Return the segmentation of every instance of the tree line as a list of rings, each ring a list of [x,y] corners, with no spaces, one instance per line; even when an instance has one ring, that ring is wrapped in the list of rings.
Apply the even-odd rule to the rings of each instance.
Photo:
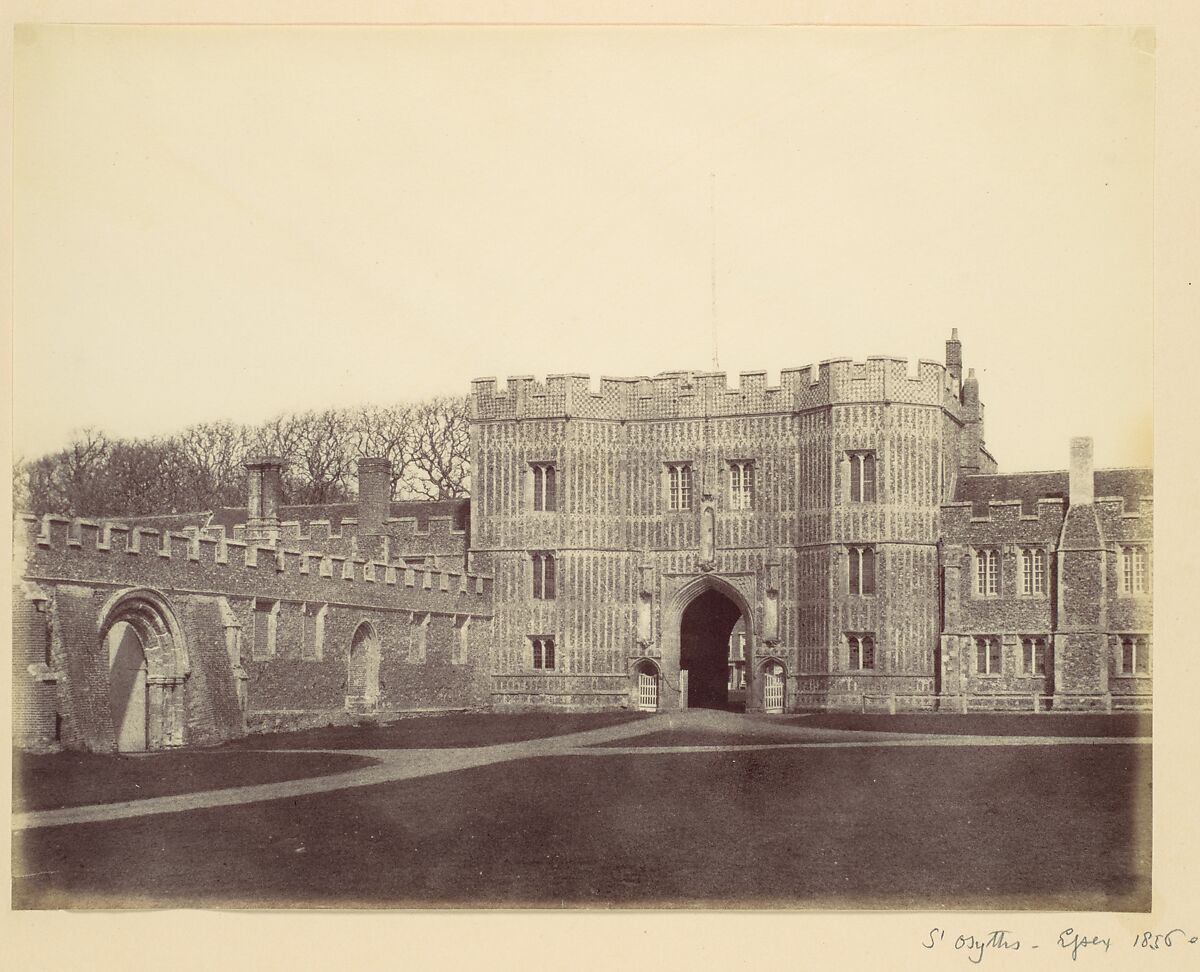
[[[58,513],[75,516],[104,516],[191,512],[246,505],[244,463],[253,456],[272,455],[282,459],[282,488],[284,504],[311,504],[349,501],[355,494],[357,458],[378,455],[392,461],[393,498],[446,499],[468,496],[470,475],[468,399],[444,396],[422,402],[281,414],[257,426],[221,421],[196,424],[174,435],[130,439],[114,438],[92,427],[76,432],[68,446],[59,452],[14,462],[14,508],[37,514]]]

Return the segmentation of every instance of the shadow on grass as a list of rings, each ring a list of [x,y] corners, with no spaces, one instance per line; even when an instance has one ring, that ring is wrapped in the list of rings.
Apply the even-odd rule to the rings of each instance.
[[[40,810],[116,802],[320,776],[360,768],[377,762],[367,757],[338,754],[229,752],[209,750],[180,750],[139,755],[63,752],[49,755],[13,754],[13,811]]]
[[[23,831],[14,837],[15,908],[228,906],[235,907],[737,907],[1147,911],[1150,903],[1151,824],[1150,746],[1063,746],[1030,751],[1023,748],[816,749],[704,754],[539,757],[413,780],[291,799],[121,821]]]

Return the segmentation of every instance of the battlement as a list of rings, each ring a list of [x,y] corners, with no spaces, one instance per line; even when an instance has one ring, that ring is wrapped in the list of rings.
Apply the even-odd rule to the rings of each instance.
[[[374,560],[322,550],[312,550],[213,536],[197,528],[176,532],[52,515],[40,517],[21,515],[16,523],[18,543],[24,540],[25,574],[56,579],[107,582],[125,586],[177,587],[199,589],[207,583],[211,588],[252,596],[279,596],[283,590],[314,600],[351,602],[371,606],[407,608],[413,592],[423,593],[422,609],[435,610],[426,602],[437,601],[436,610],[483,616],[491,616],[492,577],[486,575],[429,566]]]
[[[1033,534],[1057,537],[1065,514],[1066,504],[1062,498],[1041,498],[1036,501],[1036,513],[1025,513],[1022,499],[988,500],[986,513],[977,513],[975,504],[970,501],[944,503],[940,506],[942,535],[947,542],[964,542],[1009,536],[1013,539],[1026,538]]]
[[[1125,519],[1152,519],[1154,502],[1151,496],[1136,497],[1132,510],[1126,498],[1121,496],[1114,497],[1096,497],[1094,503],[1102,515],[1109,515]]]
[[[768,386],[766,371],[742,372],[737,387],[730,387],[726,372],[668,372],[653,377],[599,378],[599,391],[593,391],[591,378],[582,374],[550,375],[543,382],[529,376],[509,377],[501,389],[494,377],[472,381],[472,419],[481,422],[525,418],[588,418],[624,420],[794,412],[830,404],[865,402],[897,402],[945,406],[948,392],[945,365],[924,358],[914,363],[901,357],[873,356],[862,362],[839,358],[781,371],[779,385]]]

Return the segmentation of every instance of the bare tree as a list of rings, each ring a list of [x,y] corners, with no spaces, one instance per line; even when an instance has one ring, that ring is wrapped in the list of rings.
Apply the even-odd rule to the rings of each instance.
[[[387,406],[364,406],[354,412],[351,422],[353,447],[356,457],[385,457],[391,462],[391,489],[394,496],[406,468],[409,454],[407,446],[410,433],[412,407],[402,404]]]
[[[105,492],[102,506],[96,511],[107,514],[142,514],[180,512],[176,505],[171,473],[170,453],[174,444],[168,439],[135,440],[117,440],[112,443],[109,453]]]
[[[328,409],[320,412],[308,412],[296,417],[297,437],[297,453],[295,461],[300,481],[294,492],[293,502],[314,503],[338,502],[345,500],[353,460],[351,454],[352,437],[350,416],[342,410]]]
[[[187,487],[191,497],[189,504],[194,509],[236,505],[243,500],[245,474],[243,466],[250,448],[251,432],[244,426],[228,421],[195,424],[187,429],[178,437],[178,450],[189,480]]]
[[[280,414],[254,428],[227,421],[192,425],[177,436],[140,440],[111,440],[95,428],[78,431],[67,449],[13,465],[14,502],[35,513],[51,512],[96,516],[199,511],[244,503],[245,477],[243,465],[250,455],[277,455],[283,463],[283,499],[292,503],[323,503],[344,501],[352,489],[354,461],[361,456],[382,456],[391,460],[393,495],[434,500],[468,496],[470,473],[468,403],[464,398],[439,398],[420,403]]]
[[[468,402],[466,398],[444,397],[429,400],[410,409],[409,430],[406,440],[406,460],[402,474],[402,486],[405,493],[418,497],[432,499],[448,499],[469,496],[470,460],[470,446]]]

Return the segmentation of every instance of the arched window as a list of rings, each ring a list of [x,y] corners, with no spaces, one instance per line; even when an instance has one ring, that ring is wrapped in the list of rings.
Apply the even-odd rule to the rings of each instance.
[[[976,673],[983,675],[1000,675],[1002,670],[1002,655],[1000,638],[992,636],[985,636],[975,638],[976,648]]]
[[[1022,574],[1022,595],[1041,595],[1046,593],[1046,552],[1040,548],[1023,548],[1021,552]]]
[[[1131,545],[1121,547],[1121,592],[1127,594],[1134,594],[1147,593],[1149,589],[1148,557],[1146,547],[1138,545]]]
[[[875,452],[869,451],[848,452],[850,468],[849,497],[851,502],[875,502],[876,496]]]
[[[533,598],[538,599],[554,599],[556,595],[556,581],[555,558],[553,553],[548,551],[539,551],[531,554],[533,574]]]
[[[1143,674],[1149,674],[1150,659],[1149,640],[1143,636],[1127,635],[1121,637],[1122,651],[1122,663],[1121,672],[1126,675]]]
[[[999,550],[992,548],[984,548],[976,550],[975,594],[979,596],[996,596],[999,592],[999,573],[1000,563]]]
[[[534,511],[555,511],[557,507],[556,484],[556,466],[552,463],[531,463],[533,493],[532,502]]]
[[[875,644],[873,635],[866,633],[846,634],[849,647],[849,670],[873,670],[876,664],[875,655]]]
[[[1023,670],[1026,675],[1045,675],[1047,668],[1047,643],[1045,638],[1037,637],[1022,637]]]
[[[866,595],[875,593],[875,551],[873,546],[852,546],[848,548],[849,570],[849,593],[856,595]]]
[[[692,485],[693,477],[691,464],[686,463],[672,463],[667,465],[668,483],[668,509],[673,510],[690,510],[692,505]]]
[[[754,463],[750,461],[730,461],[729,465],[730,489],[730,508],[736,510],[748,510],[753,508],[753,501],[755,489]]]

